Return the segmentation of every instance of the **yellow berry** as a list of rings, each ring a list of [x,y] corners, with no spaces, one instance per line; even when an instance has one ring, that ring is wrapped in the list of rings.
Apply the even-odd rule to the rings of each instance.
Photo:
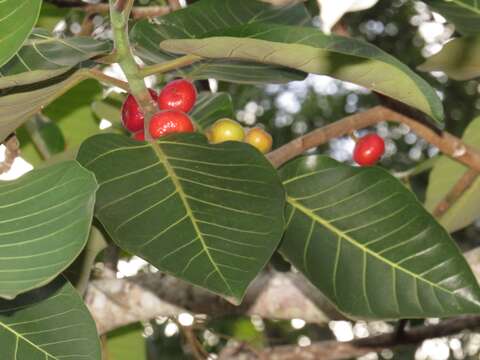
[[[224,119],[217,120],[208,131],[209,138],[210,142],[214,144],[221,143],[227,141],[243,141],[244,137],[244,131],[242,126],[237,122],[233,120],[226,118],[222,118]]]
[[[248,131],[245,138],[245,142],[253,146],[263,153],[266,153],[270,151],[272,147],[272,137],[269,133],[258,127],[255,127]]]

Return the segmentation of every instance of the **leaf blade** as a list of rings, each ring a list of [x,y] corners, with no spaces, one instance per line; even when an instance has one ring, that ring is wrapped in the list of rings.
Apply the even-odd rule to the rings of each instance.
[[[0,3],[0,13],[2,16],[0,19],[0,66],[6,63],[10,58],[14,56],[23,43],[27,38],[31,32],[38,18],[42,2],[41,0],[24,0],[20,2],[17,0],[5,0]]]
[[[197,38],[216,30],[225,29],[247,23],[266,22],[303,26],[311,20],[307,10],[302,4],[295,3],[282,7],[276,6],[255,0],[245,0],[241,2],[234,0],[204,0],[168,15],[158,18],[155,24],[145,21],[138,22],[133,28],[130,34],[131,40],[134,45],[135,53],[147,63],[159,63],[173,59],[176,55],[164,51],[158,46],[163,40],[177,38]],[[253,64],[246,62],[235,62],[211,61],[200,62],[178,72],[181,76],[187,76],[192,79],[203,79],[214,78],[225,81],[243,83],[282,83],[290,81],[301,80],[306,77],[304,73],[282,67],[262,64]]]
[[[21,86],[17,88],[12,89],[0,97],[0,108],[5,109],[0,115],[0,139],[3,140],[11,133],[20,126],[31,116],[38,112],[44,107],[82,81],[88,78],[86,73],[83,69],[75,72],[64,74],[44,86],[38,86],[38,84],[29,85],[25,87]]]
[[[325,157],[314,155],[295,160],[280,170],[287,193],[287,228],[280,251],[321,290],[341,311],[354,317],[378,319],[419,318],[427,316],[443,317],[455,314],[476,313],[480,310],[480,291],[472,273],[455,244],[445,232],[402,185],[390,175],[379,168],[355,168],[344,165]]]
[[[81,63],[93,58],[111,52],[112,46],[110,41],[101,41],[86,37],[60,38],[53,37],[50,33],[42,29],[34,29],[28,40],[23,45],[10,61],[0,68],[0,89],[35,83],[55,78]]]
[[[458,38],[448,42],[442,49],[440,52],[430,57],[422,64],[418,66],[418,70],[423,71],[443,71],[451,78],[455,80],[468,80],[480,76],[480,35],[472,36]]]
[[[279,242],[283,231],[283,212],[284,200],[283,189],[275,171],[263,156],[248,145],[231,142],[213,146],[208,144],[203,136],[196,134],[186,134],[166,137],[159,140],[157,144],[141,143],[119,135],[106,134],[95,136],[84,142],[78,154],[78,159],[83,166],[95,173],[100,185],[97,195],[96,215],[114,241],[121,247],[147,260],[159,269],[237,301],[242,297],[247,286],[268,261]]]
[[[287,67],[309,73],[328,75],[341,80],[351,82],[391,97],[417,109],[430,116],[438,125],[442,125],[444,116],[442,103],[434,91],[428,84],[405,65],[393,57],[372,45],[355,39],[336,36],[328,36],[315,29],[281,25],[256,23],[242,26],[222,32],[219,36],[212,34],[208,37],[200,39],[165,40],[161,44],[162,49],[175,53],[192,54],[212,59],[223,59],[252,61]],[[382,74],[389,73],[387,78]]]
[[[2,228],[0,235],[0,246],[2,253],[0,260],[0,297],[11,299],[20,294],[48,283],[70,265],[82,250],[87,240],[92,217],[96,185],[94,176],[72,161],[51,167],[33,171],[15,181],[0,184],[0,221]]]
[[[60,277],[46,287],[29,292],[12,301],[0,300],[0,343],[2,350],[2,355],[7,358],[32,359],[50,359],[59,360],[66,357],[78,359],[83,358],[89,358],[95,360],[101,360],[100,346],[94,322],[80,297],[69,283]]]

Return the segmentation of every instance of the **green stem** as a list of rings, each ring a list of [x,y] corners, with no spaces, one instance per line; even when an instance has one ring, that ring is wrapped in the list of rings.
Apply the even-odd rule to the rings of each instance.
[[[162,63],[144,67],[140,71],[140,76],[144,77],[156,74],[160,74],[164,73],[181,68],[182,67],[188,66],[203,59],[204,58],[194,55],[186,55],[176,59]]]
[[[116,51],[118,58],[118,62],[126,76],[129,84],[131,94],[135,97],[145,117],[145,124],[144,128],[146,141],[153,141],[148,130],[151,117],[158,111],[158,107],[155,101],[151,97],[143,78],[140,74],[140,70],[134,58],[130,45],[128,34],[128,21],[133,4],[133,0],[120,1],[110,0],[110,14],[113,32]]]
[[[49,149],[47,144],[42,137],[40,133],[40,127],[38,122],[43,121],[43,114],[39,113],[35,115],[35,116],[25,123],[25,127],[31,139],[34,146],[38,152],[44,160],[48,160],[52,155]]]

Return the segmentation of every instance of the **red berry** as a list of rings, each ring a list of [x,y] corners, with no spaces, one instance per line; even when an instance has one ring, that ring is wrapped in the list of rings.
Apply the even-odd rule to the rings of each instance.
[[[368,134],[357,141],[354,151],[353,156],[354,161],[358,164],[362,166],[370,166],[375,165],[384,153],[385,149],[385,144],[383,139],[379,135],[375,134]]]
[[[174,110],[165,110],[155,114],[152,118],[150,122],[149,130],[151,135],[155,139],[168,134],[173,133],[193,132],[194,128],[193,124],[189,116],[182,112]]]
[[[144,127],[144,115],[141,111],[139,105],[136,100],[132,95],[129,94],[122,107],[122,121],[124,126],[128,131],[133,132],[141,131]],[[157,92],[151,89],[149,89],[150,94],[153,100],[157,100],[158,96]]]
[[[139,131],[133,134],[132,137],[133,138],[136,140],[141,141],[145,141],[145,134],[143,130],[141,131]]]
[[[188,113],[193,107],[195,103],[197,95],[196,89],[192,83],[186,80],[180,79],[181,80],[176,80],[169,83],[162,89],[158,98],[158,103],[160,110],[175,110],[182,111]]]

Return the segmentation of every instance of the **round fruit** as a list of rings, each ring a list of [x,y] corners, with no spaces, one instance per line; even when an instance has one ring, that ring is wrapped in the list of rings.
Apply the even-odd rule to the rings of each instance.
[[[359,139],[356,144],[353,155],[353,158],[356,163],[362,166],[370,166],[375,165],[385,152],[385,144],[383,139],[379,135],[375,134],[369,134]]]
[[[211,127],[209,131],[211,133],[209,138],[210,142],[215,144],[220,143],[227,141],[243,141],[245,136],[243,127],[237,122],[233,120],[226,118],[222,118],[224,119],[217,120]]]
[[[169,83],[162,89],[158,98],[158,105],[161,110],[175,110],[182,111],[188,113],[193,107],[195,103],[197,97],[197,93],[195,88],[193,84],[189,81],[181,79],[182,80],[176,80]]]
[[[271,135],[259,127],[255,127],[248,131],[245,137],[245,142],[257,148],[260,152],[265,153],[269,152],[272,147],[272,139]]]
[[[145,141],[145,134],[143,130],[139,131],[133,134],[132,137],[133,138],[136,140],[141,141]]]
[[[194,128],[193,124],[189,116],[182,112],[174,110],[165,110],[155,114],[151,119],[149,129],[151,136],[155,139],[168,134],[173,133],[193,132]]]
[[[144,126],[144,115],[141,110],[139,105],[133,95],[128,95],[122,107],[122,121],[123,125],[128,131],[132,132],[136,132],[142,130]],[[150,94],[153,100],[157,100],[158,96],[157,92],[151,89],[149,89]]]

